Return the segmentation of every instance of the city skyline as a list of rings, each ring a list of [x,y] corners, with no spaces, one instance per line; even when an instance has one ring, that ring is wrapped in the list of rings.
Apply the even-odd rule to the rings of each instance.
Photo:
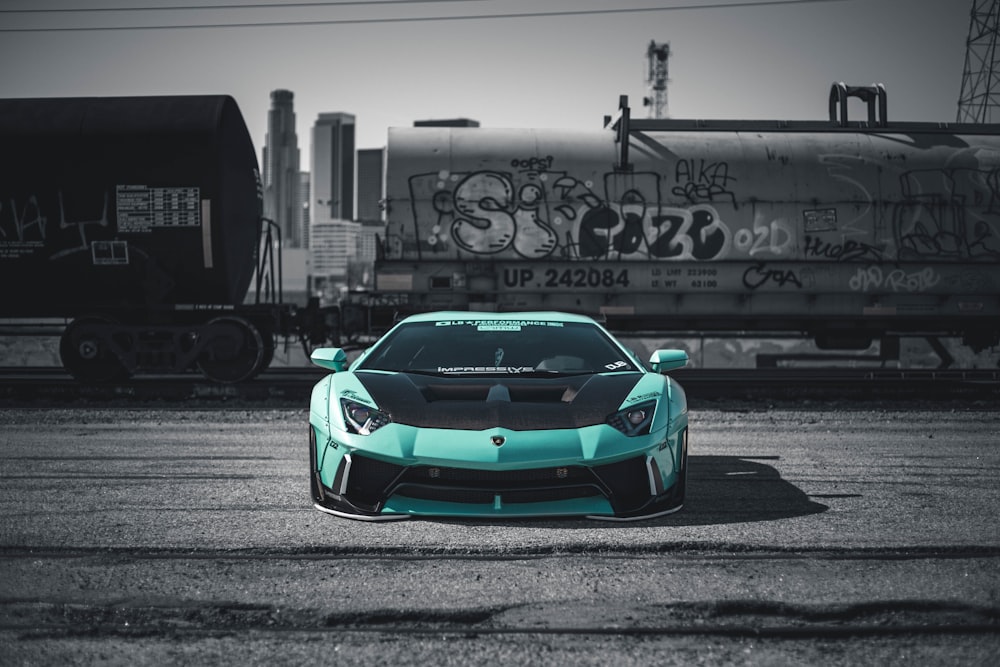
[[[826,116],[828,91],[835,80],[854,85],[886,84],[891,120],[955,121],[972,0],[724,0],[717,2],[633,0],[613,10],[597,0],[569,3],[552,0],[380,3],[319,3],[314,7],[239,4],[225,10],[218,2],[185,2],[186,10],[167,10],[167,0],[132,0],[129,5],[147,11],[115,12],[113,0],[69,3],[65,0],[9,0],[0,14],[0,95],[5,97],[112,96],[225,93],[233,95],[242,110],[259,156],[266,137],[269,92],[280,88],[295,91],[299,135],[304,137],[320,113],[343,111],[355,114],[357,148],[385,147],[388,126],[410,126],[415,119],[476,118],[484,127],[599,128],[604,116],[615,112],[619,95],[629,95],[634,114],[645,116],[645,52],[650,41],[671,42],[669,112],[677,118],[821,119]],[[302,146],[302,164],[311,163],[306,146]]]

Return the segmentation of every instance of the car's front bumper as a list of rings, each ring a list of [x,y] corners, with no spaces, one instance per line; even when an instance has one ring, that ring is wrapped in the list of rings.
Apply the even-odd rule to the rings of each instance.
[[[577,516],[623,520],[647,518],[677,511],[683,502],[683,469],[686,451],[686,426],[668,436],[665,432],[631,443],[633,450],[623,458],[587,460],[549,457],[544,463],[478,462],[380,458],[367,451],[353,449],[321,434],[317,444],[317,427],[311,428],[314,468],[312,486],[315,508],[328,513],[358,519],[381,520],[414,516],[506,517]]]

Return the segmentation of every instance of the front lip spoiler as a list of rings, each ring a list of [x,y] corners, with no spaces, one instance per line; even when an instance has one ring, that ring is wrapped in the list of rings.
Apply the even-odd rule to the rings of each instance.
[[[617,522],[621,523],[632,522],[654,519],[672,514],[677,512],[683,508],[683,503],[673,508],[656,513],[632,516],[596,515],[587,515],[585,518],[592,520],[611,522]]]
[[[412,515],[406,514],[362,514],[350,513],[332,509],[324,506],[318,503],[314,503],[314,508],[324,513],[343,518],[372,522],[382,522],[406,520],[412,518]]]
[[[376,515],[354,514],[331,509],[323,506],[318,503],[314,503],[314,508],[324,513],[343,518],[371,522],[388,522],[408,520],[416,516],[408,514],[382,514]],[[675,513],[682,509],[683,505],[653,514],[626,517],[608,515],[586,515],[582,517],[591,520],[616,523],[624,523],[655,519]],[[507,519],[528,518],[533,517],[506,517]],[[490,518],[487,514],[479,518]],[[446,518],[448,515],[438,515]],[[493,516],[501,519],[505,517]],[[424,518],[430,518],[429,514]]]

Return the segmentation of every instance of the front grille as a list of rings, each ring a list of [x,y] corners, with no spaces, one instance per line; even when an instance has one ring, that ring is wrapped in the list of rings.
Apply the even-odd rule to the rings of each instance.
[[[604,495],[590,469],[582,466],[564,466],[500,471],[446,467],[424,466],[409,467],[399,478],[399,484],[392,492],[396,494],[413,498],[475,504],[492,504],[498,494],[502,503],[522,503],[556,501]]]
[[[473,484],[496,487],[518,486],[540,482],[571,483],[583,480],[593,482],[593,476],[589,469],[581,466],[570,466],[498,471],[448,467],[414,466],[407,469],[400,481],[404,482],[442,484]]]
[[[606,497],[617,512],[625,512],[639,508],[650,500],[648,474],[644,457],[640,456],[615,463],[591,468],[584,466],[561,466],[501,471],[420,465],[405,467],[372,459],[355,453],[352,457],[345,496],[353,505],[375,512],[394,494],[416,499],[471,504],[493,504],[498,494],[503,504],[547,502],[593,497]]]
[[[523,503],[546,502],[584,498],[604,495],[596,485],[544,489],[536,489],[513,491],[501,494],[503,503]]]
[[[503,504],[549,502],[599,496],[604,495],[596,485],[495,491],[485,491],[476,489],[421,486],[410,484],[404,484],[395,489],[394,494],[411,498],[447,502],[470,504],[493,504],[498,494]]]
[[[495,496],[494,492],[467,489],[455,489],[410,485],[403,485],[395,489],[395,495],[416,499],[467,504],[493,504]]]

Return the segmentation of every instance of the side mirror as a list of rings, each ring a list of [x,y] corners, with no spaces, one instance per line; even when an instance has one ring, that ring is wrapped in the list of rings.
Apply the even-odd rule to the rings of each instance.
[[[688,355],[684,350],[670,349],[661,349],[653,352],[649,361],[653,371],[657,373],[662,373],[684,367],[689,361]]]
[[[348,366],[347,356],[343,349],[339,348],[317,348],[311,353],[310,358],[313,364],[333,372],[341,372],[346,370]]]

